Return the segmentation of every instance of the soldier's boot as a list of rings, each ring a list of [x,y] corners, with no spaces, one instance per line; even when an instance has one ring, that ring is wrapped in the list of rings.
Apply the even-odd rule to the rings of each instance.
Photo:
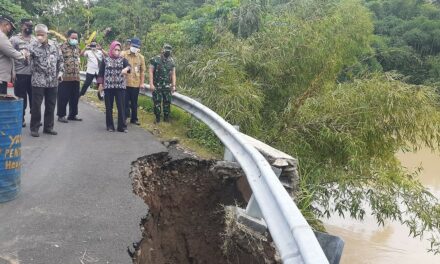
[[[156,124],[160,123],[160,116],[158,115],[156,115],[155,122]]]
[[[163,121],[165,122],[169,122],[169,116],[168,115],[164,115],[164,117]]]

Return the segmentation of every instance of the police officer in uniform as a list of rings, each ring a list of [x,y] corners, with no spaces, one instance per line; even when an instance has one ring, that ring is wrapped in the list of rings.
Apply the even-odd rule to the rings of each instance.
[[[31,66],[28,60],[20,61],[22,60],[15,60],[15,70],[16,76],[14,88],[14,94],[19,97],[23,99],[23,127],[27,126],[26,125],[24,117],[25,117],[26,109],[28,105],[31,109],[32,95],[31,72]],[[24,52],[29,52],[29,46],[32,41],[36,41],[36,38],[32,35],[33,31],[33,25],[32,20],[28,18],[21,19],[21,32],[10,39],[13,46],[17,51]]]
[[[9,39],[12,36],[13,32],[16,28],[14,24],[14,20],[10,17],[5,15],[0,15],[0,94],[7,94],[7,82],[11,82],[13,78],[14,70],[14,60],[25,60],[25,54],[21,53],[14,49]]]

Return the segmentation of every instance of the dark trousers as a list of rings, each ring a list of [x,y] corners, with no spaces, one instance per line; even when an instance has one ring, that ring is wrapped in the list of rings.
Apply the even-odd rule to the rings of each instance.
[[[85,94],[92,83],[94,78],[98,77],[97,76],[96,74],[92,74],[86,73],[86,80],[85,80],[81,89],[80,95],[82,96],[85,95]]]
[[[32,94],[31,75],[17,74],[14,89],[14,94],[18,97],[23,99],[23,122],[28,103],[29,101],[29,108],[31,108],[32,96]],[[26,99],[29,98],[29,100]]]
[[[126,129],[125,118],[125,89],[105,89],[104,94],[105,103],[106,111],[106,123],[107,129],[114,129],[113,115],[113,104],[115,100],[118,112],[118,121],[117,130],[120,131]]]
[[[138,102],[139,88],[129,87],[127,87],[126,91],[125,102],[125,106],[126,118],[131,117],[130,122],[134,123],[134,122],[138,121],[137,110],[138,112]]]
[[[44,119],[44,130],[52,130],[54,126],[54,117],[55,107],[57,99],[57,87],[52,88],[32,87],[31,116],[31,122],[30,127],[31,131],[38,131],[40,125],[41,119],[41,105],[44,97],[45,104]]]
[[[78,115],[79,90],[80,85],[80,81],[64,81],[59,84],[58,93],[58,99],[57,116],[62,117],[66,117],[66,109],[68,103],[69,105],[69,114],[68,118],[73,118]]]
[[[1,82],[0,80],[0,94],[7,94],[7,82]]]

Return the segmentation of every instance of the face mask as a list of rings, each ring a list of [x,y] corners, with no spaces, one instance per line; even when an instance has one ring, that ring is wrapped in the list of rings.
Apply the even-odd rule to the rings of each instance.
[[[76,39],[69,39],[69,44],[73,46],[76,46],[78,44],[78,40]]]
[[[7,34],[6,32],[6,34],[8,38],[12,37],[14,29],[13,31],[12,27],[9,28],[11,28],[8,32]]]
[[[44,43],[46,39],[44,36],[37,36],[37,39],[39,43]]]
[[[164,54],[164,55],[167,59],[171,54],[171,51],[165,51]]]
[[[33,29],[31,28],[25,28],[24,31],[25,34],[30,35],[33,33]]]
[[[138,53],[139,52],[139,48],[131,47],[130,48],[131,53]]]

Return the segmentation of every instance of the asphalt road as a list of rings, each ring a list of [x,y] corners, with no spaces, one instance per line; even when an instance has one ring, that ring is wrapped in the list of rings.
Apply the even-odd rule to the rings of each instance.
[[[38,138],[31,138],[29,132],[29,125],[23,130],[21,192],[17,199],[6,203],[0,203],[0,264],[28,264],[113,263],[122,264],[131,262],[126,250],[129,245],[140,240],[141,234],[139,227],[140,219],[146,215],[148,209],[141,199],[133,194],[129,175],[131,162],[141,156],[165,150],[163,146],[150,134],[137,127],[129,126],[129,133],[107,132],[104,113],[85,103],[80,103],[80,115],[85,121],[65,124],[56,121],[54,129],[59,133],[56,137],[43,134]]]

